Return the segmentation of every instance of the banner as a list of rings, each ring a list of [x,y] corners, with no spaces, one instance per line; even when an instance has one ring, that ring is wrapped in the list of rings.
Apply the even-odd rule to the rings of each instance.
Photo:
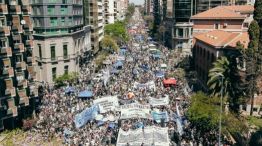
[[[149,104],[153,106],[155,106],[168,105],[169,103],[169,97],[166,95],[165,97],[161,98],[158,99],[158,98],[149,97]]]
[[[126,146],[127,143],[131,144],[129,145],[132,146],[140,146],[143,142],[145,146],[152,146],[150,145],[154,144],[154,146],[168,146],[169,144],[168,129],[167,127],[163,128],[154,126],[149,126],[151,127],[145,127],[144,129],[140,128],[135,130],[124,131],[121,129],[119,129],[118,137],[117,142],[117,146]]]
[[[74,120],[76,128],[79,128],[83,126],[87,123],[87,121],[94,119],[98,112],[98,106],[96,105],[94,105],[89,108],[87,108],[80,113],[75,116],[75,120]]]
[[[150,90],[155,90],[156,87],[154,81],[150,81],[144,84],[136,82],[135,82],[133,87],[135,88],[133,89],[141,89],[146,88]]]
[[[117,96],[106,96],[108,97],[104,97],[94,100],[93,103],[98,105],[99,107],[99,111],[100,113],[104,113],[110,111],[117,110],[117,108],[119,105]]]
[[[120,119],[139,118],[146,118],[151,119],[150,110],[150,105],[133,104],[127,104],[129,105],[124,105],[120,106],[121,115]]]
[[[164,122],[168,122],[169,121],[169,117],[167,111],[163,112],[160,112],[152,111],[151,114],[154,120],[158,123],[162,122],[161,121],[162,118],[164,121]]]

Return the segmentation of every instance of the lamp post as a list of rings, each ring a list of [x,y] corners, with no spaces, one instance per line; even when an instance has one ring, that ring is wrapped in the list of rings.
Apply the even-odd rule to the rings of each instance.
[[[221,93],[220,98],[220,108],[219,123],[219,135],[218,146],[221,146],[221,131],[222,123],[221,125],[222,119],[222,106],[223,98],[222,100],[223,96],[223,85],[224,75],[221,73],[217,73],[217,75],[221,77],[221,88],[220,95]]]

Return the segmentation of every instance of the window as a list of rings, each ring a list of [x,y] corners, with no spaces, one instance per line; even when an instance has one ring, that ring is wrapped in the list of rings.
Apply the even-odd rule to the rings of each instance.
[[[52,79],[55,80],[56,78],[56,67],[52,68]]]
[[[67,4],[67,0],[62,0],[63,5],[64,4]]]
[[[67,6],[62,5],[60,11],[62,16],[63,15],[64,15],[68,13],[68,9]]]
[[[61,26],[64,26],[65,24],[65,17],[61,17]]]
[[[178,29],[178,37],[181,37],[179,38],[183,37],[183,29]]]
[[[67,44],[64,44],[63,47],[63,55],[64,59],[67,59],[68,57],[68,51]]]
[[[50,3],[56,3],[57,0],[49,0]]]
[[[56,59],[56,57],[55,46],[51,46],[51,61],[57,60]]]
[[[217,22],[215,25],[215,29],[219,29],[219,24]]]
[[[22,55],[16,55],[15,58],[16,62],[22,62]]]
[[[249,23],[244,23],[243,26],[244,28],[248,28],[249,27]]]
[[[50,18],[50,25],[53,26],[58,26],[57,19],[56,17],[52,17],[54,18]]]
[[[71,25],[72,25],[72,21],[73,23],[72,18],[73,17],[69,17],[68,20],[68,24]]]
[[[42,59],[42,49],[40,44],[38,44],[39,52],[39,57],[41,61]]]
[[[49,6],[47,7],[48,15],[54,15],[55,11],[55,6]]]
[[[65,66],[64,67],[64,74],[68,74],[69,66],[67,65]]]

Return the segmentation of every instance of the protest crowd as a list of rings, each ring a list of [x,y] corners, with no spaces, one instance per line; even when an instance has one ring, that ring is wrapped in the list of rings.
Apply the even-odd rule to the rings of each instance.
[[[45,94],[42,100],[41,112],[37,115],[39,119],[31,131],[35,133],[40,133],[41,137],[47,141],[55,137],[62,139],[64,145],[101,146],[111,145],[124,146],[151,146],[178,145],[173,141],[174,137],[178,137],[182,144],[193,144],[191,133],[192,131],[187,132],[188,121],[183,117],[188,104],[188,98],[190,94],[190,89],[185,80],[166,76],[176,69],[174,66],[169,64],[170,54],[168,49],[158,44],[155,44],[147,35],[144,22],[138,10],[136,10],[133,20],[129,27],[129,32],[132,37],[128,44],[120,47],[120,51],[111,56],[110,59],[104,61],[104,65],[101,71],[95,72],[95,66],[93,62],[85,65],[81,71],[78,80],[74,83],[67,83],[67,87],[55,88],[48,84],[45,89]]]

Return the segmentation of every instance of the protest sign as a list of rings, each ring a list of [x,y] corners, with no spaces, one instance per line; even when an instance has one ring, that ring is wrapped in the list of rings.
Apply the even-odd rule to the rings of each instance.
[[[104,113],[110,111],[116,110],[119,105],[117,96],[106,96],[108,97],[104,97],[94,100],[94,104],[97,104],[99,107],[99,111],[100,113]]]
[[[154,120],[158,123],[160,123],[162,118],[163,120],[164,118],[164,122],[168,122],[169,121],[169,117],[167,111],[163,112],[160,112],[152,111],[151,114]]]
[[[169,103],[169,98],[170,97],[166,96],[162,98],[157,99],[159,98],[157,98],[149,97],[149,104],[153,106],[168,105]]]
[[[156,146],[160,146],[169,145],[168,128],[164,128],[153,126],[149,126],[151,127],[145,127],[144,129],[140,128],[135,130],[124,131],[121,129],[119,130],[117,142],[117,146],[126,146],[127,143],[131,144],[129,145],[132,146],[137,146],[142,144],[143,142],[145,146],[149,145],[150,146],[153,144]]]

